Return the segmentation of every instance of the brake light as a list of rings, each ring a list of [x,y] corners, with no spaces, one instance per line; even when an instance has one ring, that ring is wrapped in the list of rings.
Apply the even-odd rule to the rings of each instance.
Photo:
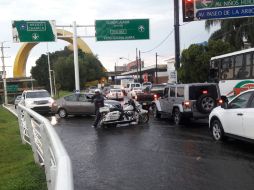
[[[218,99],[217,102],[218,105],[221,105],[225,102],[221,99]]]
[[[182,104],[185,110],[186,109],[190,109],[191,107],[191,102],[187,100],[187,101],[182,102]]]
[[[207,90],[203,90],[202,93],[203,94],[208,94],[208,91]]]
[[[153,95],[155,101],[156,100],[158,99],[158,95],[156,94]]]

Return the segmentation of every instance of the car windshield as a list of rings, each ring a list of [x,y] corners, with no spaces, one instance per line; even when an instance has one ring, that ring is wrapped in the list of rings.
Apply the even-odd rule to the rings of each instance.
[[[27,98],[41,98],[50,97],[49,93],[46,91],[40,91],[36,92],[27,92],[26,97]]]

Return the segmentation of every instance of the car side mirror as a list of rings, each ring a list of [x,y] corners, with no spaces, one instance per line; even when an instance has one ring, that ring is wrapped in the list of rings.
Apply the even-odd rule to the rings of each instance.
[[[221,96],[221,99],[223,102],[221,106],[223,109],[228,109],[229,107],[228,102],[228,98],[225,96]]]
[[[228,103],[227,102],[223,102],[221,106],[221,108],[226,109],[230,108],[229,107]]]

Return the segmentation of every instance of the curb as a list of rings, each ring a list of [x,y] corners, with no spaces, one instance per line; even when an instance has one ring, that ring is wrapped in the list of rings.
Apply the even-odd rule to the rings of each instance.
[[[2,106],[10,112],[17,117],[18,117],[17,113],[5,105],[3,103]]]

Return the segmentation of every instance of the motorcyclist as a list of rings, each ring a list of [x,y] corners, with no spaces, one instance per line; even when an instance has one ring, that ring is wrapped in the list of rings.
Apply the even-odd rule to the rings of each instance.
[[[100,108],[103,107],[104,107],[104,96],[101,94],[99,89],[95,89],[95,94],[92,98],[93,103],[94,101],[95,109],[95,113],[96,115],[94,123],[92,126],[94,128],[96,128],[98,126],[98,122],[99,122],[101,117],[101,113],[99,111]]]

